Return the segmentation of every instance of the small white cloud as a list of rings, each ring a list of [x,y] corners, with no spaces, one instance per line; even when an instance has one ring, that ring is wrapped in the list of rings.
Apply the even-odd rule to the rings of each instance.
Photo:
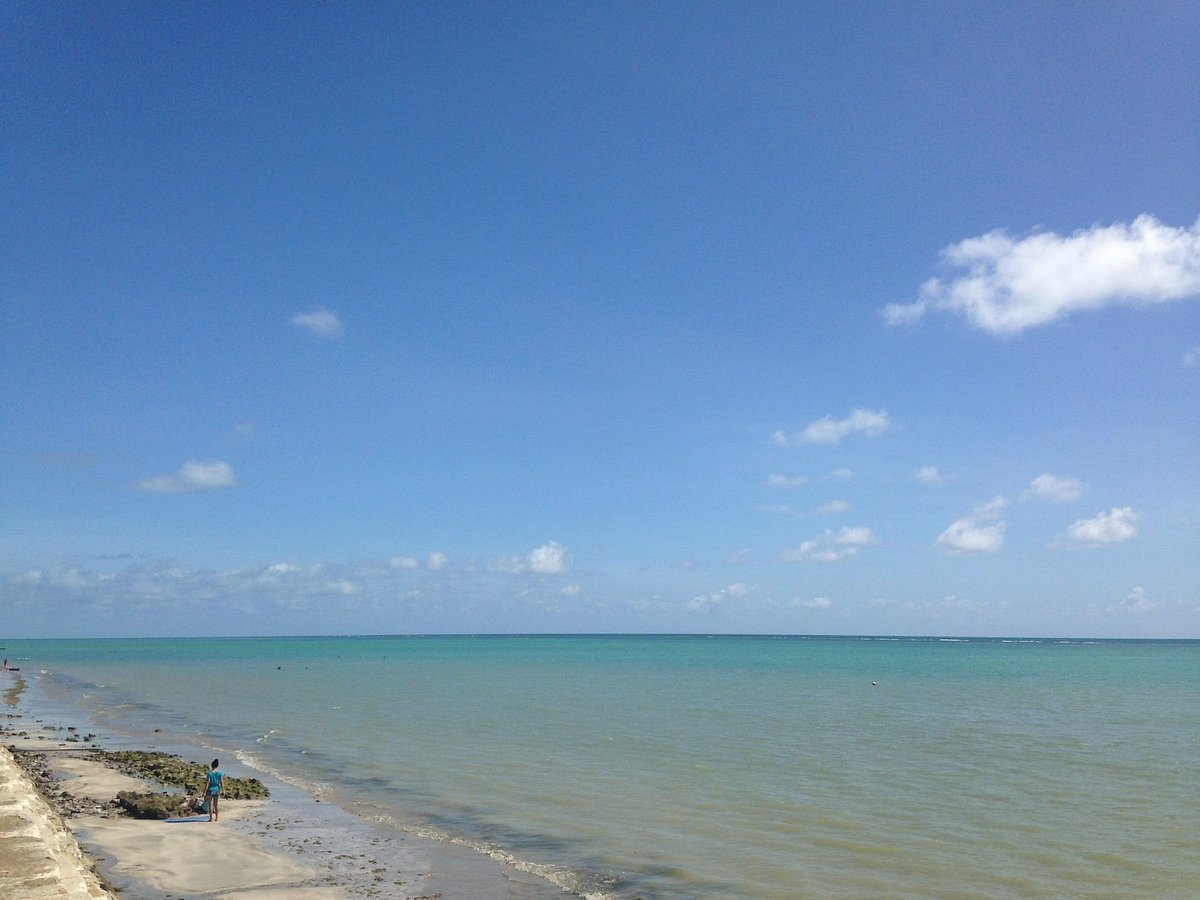
[[[1145,306],[1200,296],[1200,221],[1190,228],[1170,227],[1145,214],[1131,222],[1095,227],[1064,236],[1049,231],[1015,240],[1002,229],[946,247],[940,254],[945,265],[960,272],[944,281],[936,277],[924,283],[914,304],[891,304],[884,309],[885,320],[892,325],[912,323],[934,309],[962,315],[974,326],[996,335],[1008,335],[1051,322],[1072,313],[1115,305]]]
[[[752,551],[748,548],[743,548],[729,557],[726,561],[726,565],[738,565],[743,564],[749,560],[752,556]]]
[[[806,476],[786,476],[781,474],[771,475],[768,479],[768,484],[775,487],[798,487],[807,483],[808,479]]]
[[[886,412],[866,409],[854,409],[848,417],[840,420],[833,420],[829,416],[810,423],[802,432],[789,435],[782,431],[776,431],[771,438],[771,443],[780,446],[796,446],[808,444],[835,445],[850,434],[861,433],[868,437],[875,437],[887,430],[893,425]]]
[[[193,461],[184,464],[176,474],[155,476],[137,483],[137,489],[145,492],[156,493],[182,493],[236,486],[236,479],[232,469],[227,463],[220,461]]]
[[[1056,502],[1071,502],[1079,499],[1084,491],[1084,486],[1081,482],[1067,478],[1060,478],[1047,473],[1039,476],[1032,481],[1029,490],[1034,496]]]
[[[570,555],[568,549],[555,541],[551,541],[546,544],[531,551],[528,557],[528,563],[529,571],[538,574],[559,574],[569,571],[571,567]]]
[[[1131,507],[1113,508],[1109,513],[1101,513],[1090,519],[1079,519],[1067,529],[1067,535],[1071,540],[1088,545],[1102,545],[1123,542],[1136,536],[1136,514]]]
[[[390,567],[394,569],[411,570],[419,568],[420,564],[416,558],[409,556],[394,556],[389,561]]]
[[[782,552],[779,558],[787,563],[808,560],[822,562],[839,562],[856,556],[860,548],[877,542],[877,538],[869,527],[845,527],[836,532],[827,529],[819,538],[805,541],[796,548]]]
[[[692,610],[702,610],[709,609],[726,604],[728,601],[744,597],[749,593],[749,587],[743,583],[738,582],[706,595],[696,595],[686,604],[686,608]]]
[[[336,337],[342,334],[344,330],[342,323],[335,314],[325,308],[317,308],[307,312],[294,314],[289,323],[296,327],[302,328],[319,337],[328,338]]]
[[[848,545],[865,546],[876,542],[877,538],[869,527],[861,526],[857,527],[842,527],[833,538],[836,543],[842,545]]]
[[[579,585],[567,585],[562,588],[560,592],[563,596],[571,598],[577,597],[582,594],[583,590]]]
[[[1003,521],[987,525],[979,523],[975,518],[962,518],[951,524],[937,539],[936,546],[943,552],[953,555],[971,555],[997,553],[1002,547],[1006,525]]]
[[[1183,359],[1183,364],[1187,367],[1200,367],[1200,347],[1194,347],[1185,353]]]
[[[1123,600],[1108,607],[1106,611],[1117,613],[1140,615],[1147,613],[1156,608],[1158,604],[1151,601],[1147,598],[1143,587],[1135,586]]]
[[[440,571],[446,569],[449,563],[447,555],[439,551],[434,551],[429,554],[426,561],[426,566],[429,571]]]
[[[554,540],[533,550],[525,557],[502,557],[492,560],[487,567],[489,571],[507,574],[563,574],[571,570],[571,557],[568,549]]]
[[[77,568],[57,569],[48,574],[48,583],[53,586],[70,590],[79,590],[87,586],[89,582],[85,576]]]
[[[937,466],[930,465],[919,468],[916,473],[916,478],[918,482],[928,485],[936,485],[944,483],[945,479],[940,472]]]
[[[814,512],[819,515],[836,515],[845,512],[850,509],[850,504],[842,500],[834,500],[821,505],[816,508]]]
[[[853,478],[853,473],[851,469],[847,468],[839,468],[832,471],[829,477],[835,480],[849,480]]]
[[[826,597],[819,597],[807,598],[796,597],[792,602],[791,606],[807,609],[825,609],[832,607],[832,601]]]

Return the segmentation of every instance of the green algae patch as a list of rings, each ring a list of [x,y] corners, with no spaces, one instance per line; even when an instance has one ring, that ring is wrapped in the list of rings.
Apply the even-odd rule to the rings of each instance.
[[[176,755],[159,752],[137,751],[97,751],[95,758],[131,776],[153,780],[165,785],[181,787],[189,793],[201,794],[206,786],[209,766],[198,762],[189,762]],[[258,778],[238,778],[226,775],[222,781],[221,797],[226,800],[261,799],[270,796],[267,788]],[[178,810],[183,798],[176,796],[174,810]]]
[[[140,792],[122,791],[117,794],[116,802],[124,813],[134,818],[145,819],[166,819],[178,816],[186,813],[184,796],[165,792]]]

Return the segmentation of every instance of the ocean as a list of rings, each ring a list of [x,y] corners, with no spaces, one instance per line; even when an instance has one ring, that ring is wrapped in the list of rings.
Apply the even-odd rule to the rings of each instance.
[[[195,748],[193,759],[236,756],[235,774],[263,774],[353,816],[376,834],[413,834],[461,849],[521,875],[521,888],[495,897],[572,895],[600,899],[895,897],[1195,897],[1200,889],[1200,641],[1107,641],[719,636],[403,636],[215,639],[7,640],[4,651],[53,703],[78,712],[106,742],[138,747],[153,741]]]

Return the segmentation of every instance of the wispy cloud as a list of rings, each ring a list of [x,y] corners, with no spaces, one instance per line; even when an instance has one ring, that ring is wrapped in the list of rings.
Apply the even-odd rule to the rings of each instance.
[[[808,481],[807,476],[788,476],[780,474],[775,474],[768,477],[768,485],[775,487],[797,487],[805,485]]]
[[[915,476],[918,482],[927,485],[936,485],[944,483],[946,479],[937,466],[928,465],[918,468]]]
[[[797,608],[806,609],[825,609],[829,608],[833,605],[831,600],[826,597],[819,597],[807,598],[797,597],[792,600],[790,605]]]
[[[1085,487],[1083,483],[1073,479],[1056,477],[1047,473],[1039,476],[1032,481],[1029,488],[1029,493],[1033,496],[1055,502],[1071,502],[1077,500],[1081,497]]]
[[[839,562],[856,556],[862,547],[876,543],[878,539],[869,527],[862,526],[856,527],[845,527],[836,532],[827,529],[819,538],[806,541],[797,547],[780,553],[780,559],[786,562],[796,562],[806,560],[822,562]]]
[[[1137,615],[1142,615],[1155,609],[1158,604],[1148,599],[1142,586],[1135,586],[1122,600],[1106,608],[1108,612]]]
[[[887,412],[865,409],[855,409],[846,418],[837,420],[827,417],[812,422],[801,432],[789,434],[781,430],[776,431],[771,437],[771,443],[780,446],[795,446],[811,444],[832,445],[838,444],[846,437],[852,434],[860,433],[868,437],[876,437],[891,427],[892,423]]]
[[[319,337],[330,338],[340,336],[344,330],[343,324],[336,314],[324,308],[316,308],[307,312],[294,314],[289,323],[296,327],[302,328]]]
[[[940,254],[945,265],[960,272],[946,280],[934,278],[922,285],[918,300],[910,304],[890,304],[883,313],[889,325],[914,322],[930,311],[944,311],[964,316],[973,326],[997,335],[1010,335],[1057,320],[1071,313],[1114,305],[1144,306],[1200,296],[1200,220],[1190,228],[1169,227],[1149,215],[1138,216],[1132,223],[1093,227],[1065,236],[1050,232],[1035,233],[1017,240],[1001,229],[946,247]]]
[[[185,463],[178,472],[172,475],[158,475],[143,480],[136,485],[138,490],[151,493],[184,493],[236,486],[236,478],[231,467],[223,461],[201,461],[193,460]]]
[[[1137,533],[1136,524],[1137,515],[1131,507],[1114,508],[1108,513],[1103,512],[1090,519],[1079,519],[1068,528],[1067,535],[1069,539],[1078,543],[1095,546],[1122,542],[1135,537]]]
[[[726,604],[732,600],[738,600],[746,596],[751,589],[743,583],[738,582],[708,594],[694,596],[684,607],[690,610],[703,610],[712,609]]]

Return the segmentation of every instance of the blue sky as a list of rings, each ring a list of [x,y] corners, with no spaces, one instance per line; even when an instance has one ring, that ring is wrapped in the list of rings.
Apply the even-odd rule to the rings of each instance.
[[[739,3],[83,4],[9,2],[1,8],[3,101],[0,337],[0,596],[6,633],[29,636],[466,632],[753,632],[1200,637],[1200,14],[1192,3]]]

